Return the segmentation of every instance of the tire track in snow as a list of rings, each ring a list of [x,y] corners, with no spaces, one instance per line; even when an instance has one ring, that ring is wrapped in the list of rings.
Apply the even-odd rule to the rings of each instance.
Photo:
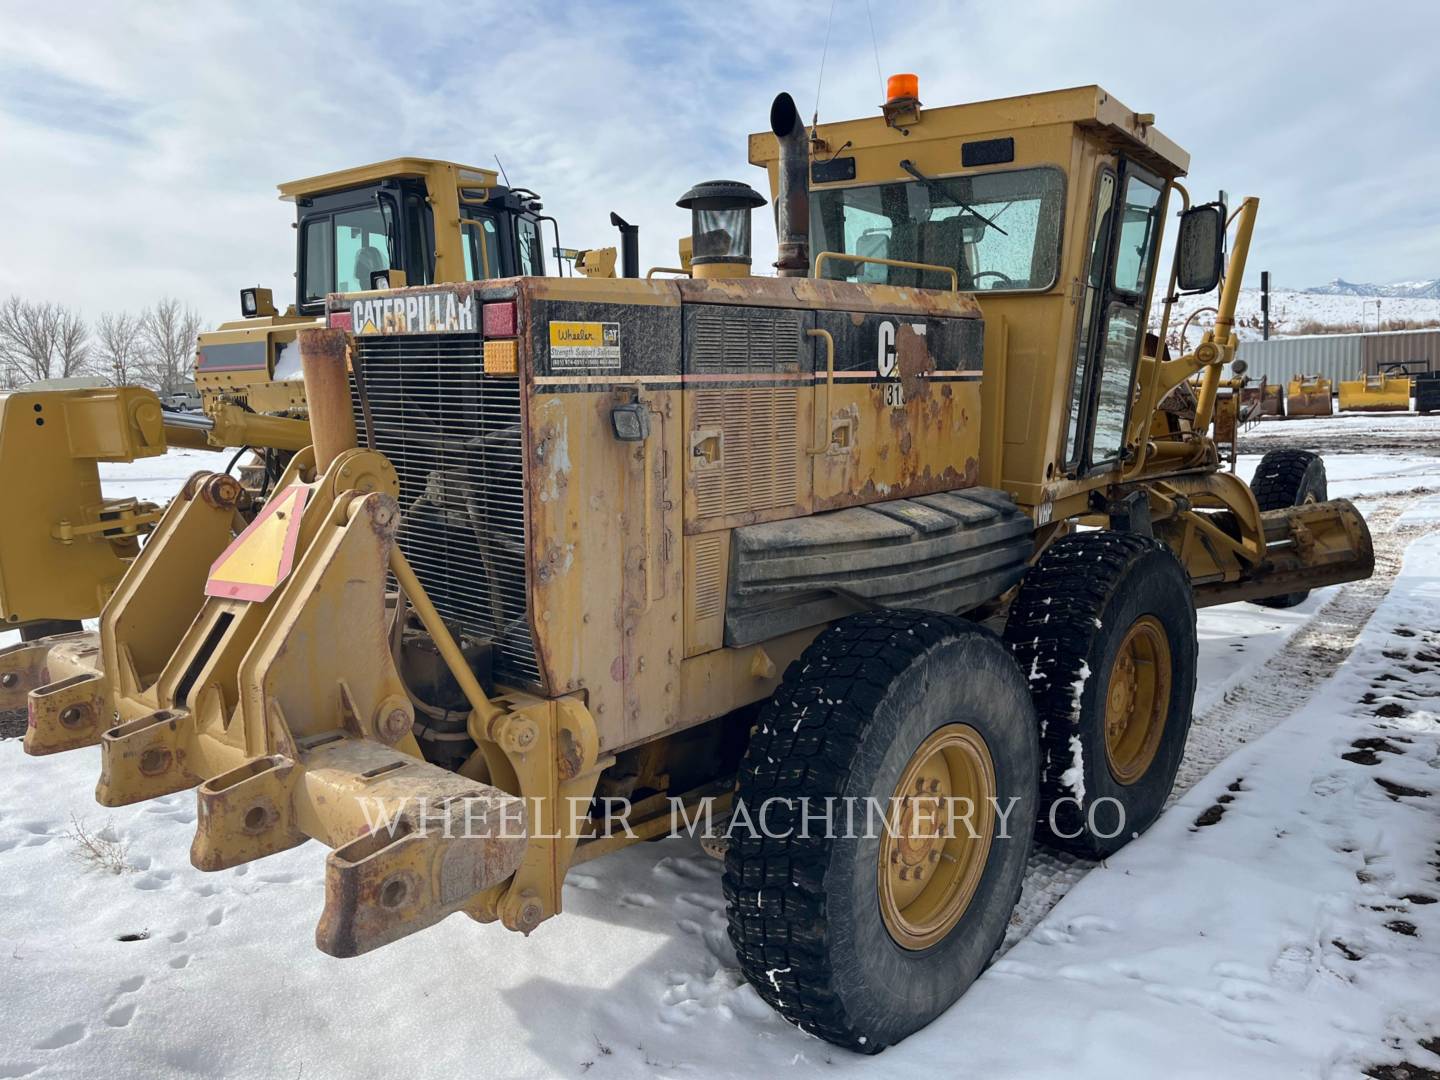
[[[1363,508],[1375,551],[1375,571],[1369,579],[1344,584],[1281,648],[1240,683],[1226,691],[1219,701],[1194,717],[1169,806],[1240,747],[1266,733],[1305,704],[1351,652],[1363,628],[1394,583],[1408,543],[1440,526],[1429,524],[1398,526],[1399,517],[1430,489],[1384,497]],[[1098,863],[1036,844],[1032,852],[1020,900],[1010,921],[1001,953],[1028,934],[1078,881]]]

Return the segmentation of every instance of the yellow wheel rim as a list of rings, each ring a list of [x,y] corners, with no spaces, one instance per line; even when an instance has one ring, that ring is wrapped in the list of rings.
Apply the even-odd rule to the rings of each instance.
[[[1171,687],[1171,653],[1165,629],[1155,616],[1145,615],[1132,625],[1121,644],[1109,674],[1105,700],[1105,746],[1108,766],[1115,780],[1122,785],[1133,784],[1145,774],[1156,756],[1167,719]]]
[[[887,930],[898,945],[910,950],[924,950],[944,938],[957,924],[974,896],[988,859],[994,829],[996,780],[993,760],[981,735],[971,726],[957,723],[942,727],[930,735],[912,755],[890,800],[880,844],[878,872],[880,908]]]

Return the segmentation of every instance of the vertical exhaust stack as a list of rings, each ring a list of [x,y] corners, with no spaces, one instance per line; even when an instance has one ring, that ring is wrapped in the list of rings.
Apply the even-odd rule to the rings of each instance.
[[[774,99],[770,114],[771,128],[779,143],[777,211],[777,234],[779,257],[775,265],[780,277],[807,277],[810,269],[808,184],[809,180],[809,149],[805,128],[792,97],[783,92]]]
[[[305,328],[298,332],[298,342],[308,404],[309,418],[317,472],[323,472],[343,451],[357,447],[357,437],[346,366],[347,336],[343,330],[328,328]],[[358,388],[363,396],[363,382]]]
[[[638,278],[640,274],[639,270],[638,227],[627,222],[616,213],[611,211],[610,218],[611,224],[619,229],[621,237],[621,276],[627,278]]]

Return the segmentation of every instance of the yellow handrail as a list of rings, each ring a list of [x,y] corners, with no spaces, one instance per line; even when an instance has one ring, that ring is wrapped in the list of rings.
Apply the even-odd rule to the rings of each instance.
[[[812,457],[824,454],[828,451],[830,443],[830,424],[834,370],[835,349],[833,337],[829,331],[822,329],[809,329],[805,332],[808,336],[821,338],[826,344],[826,368],[825,405],[822,420],[824,426],[823,445],[818,441],[808,452]]]
[[[822,265],[828,259],[865,263],[949,274],[952,282],[952,291],[958,292],[958,271],[952,267],[925,263],[864,256],[841,252],[823,251],[816,257],[814,275],[817,279],[823,277]]]

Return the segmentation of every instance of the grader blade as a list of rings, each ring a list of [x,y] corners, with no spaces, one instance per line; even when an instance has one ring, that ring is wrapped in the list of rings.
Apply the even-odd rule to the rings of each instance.
[[[1341,498],[1260,513],[1266,545],[1265,558],[1237,581],[1196,584],[1196,606],[1202,606],[1257,599],[1368,578],[1374,571],[1374,551],[1371,536],[1362,515],[1348,499]]]

